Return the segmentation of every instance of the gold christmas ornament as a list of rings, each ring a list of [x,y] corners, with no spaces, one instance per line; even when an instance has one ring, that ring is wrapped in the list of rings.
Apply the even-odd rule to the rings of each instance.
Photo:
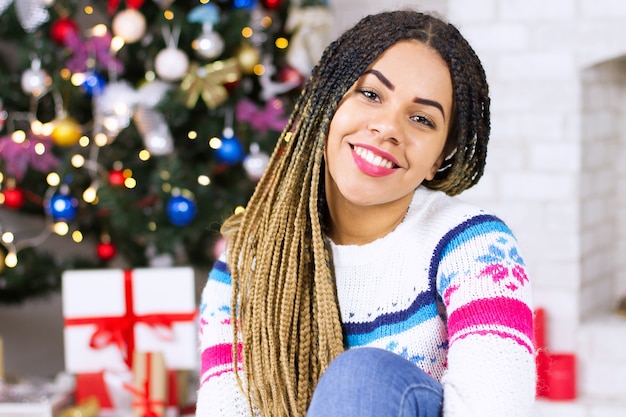
[[[260,62],[261,56],[260,51],[249,43],[244,43],[240,45],[235,54],[236,58],[238,62],[242,72],[246,74],[252,74],[254,71],[254,67]]]
[[[100,404],[98,400],[95,396],[87,398],[77,405],[68,408],[61,412],[60,417],[97,417],[100,410]]]
[[[190,69],[181,82],[181,89],[185,94],[185,103],[188,108],[193,108],[196,104],[198,99],[201,97],[207,106],[212,109],[217,107],[225,101],[228,97],[228,92],[224,85],[235,82],[241,77],[238,61],[235,57],[225,60],[216,61],[206,65],[200,66],[196,63],[191,64]]]
[[[74,119],[68,116],[53,120],[53,129],[51,135],[52,141],[59,146],[68,147],[77,143],[82,135],[82,129],[79,123]]]

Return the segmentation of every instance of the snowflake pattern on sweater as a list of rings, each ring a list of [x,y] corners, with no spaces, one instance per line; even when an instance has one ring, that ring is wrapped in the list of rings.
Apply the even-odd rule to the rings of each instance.
[[[403,222],[387,236],[365,245],[336,245],[331,242],[339,303],[347,348],[370,346],[384,348],[409,360],[441,382],[444,388],[444,417],[531,416],[533,407],[535,374],[532,322],[531,291],[525,265],[513,233],[500,219],[476,207],[439,192],[420,187],[416,192]],[[202,294],[200,331],[201,377],[196,416],[249,416],[247,401],[237,386],[232,361],[233,347],[230,305],[231,285],[228,268],[223,258],[216,262]]]

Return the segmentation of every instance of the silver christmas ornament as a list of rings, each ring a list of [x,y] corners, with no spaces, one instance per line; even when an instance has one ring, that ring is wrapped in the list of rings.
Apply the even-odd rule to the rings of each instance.
[[[40,67],[40,63],[39,59],[34,59],[31,64],[31,67],[24,72],[21,77],[21,84],[22,90],[26,93],[31,94],[35,97],[39,97],[45,94],[48,90],[52,83],[52,79],[46,71]]]
[[[138,99],[136,92],[128,82],[123,81],[109,83],[100,96],[94,98],[93,104],[94,108],[94,131],[98,133],[103,133],[113,141],[121,131],[129,126],[132,115]]]
[[[11,4],[13,0],[0,0],[0,15],[4,13],[4,12]]]
[[[157,54],[155,61],[155,71],[160,78],[167,81],[176,81],[181,79],[187,71],[189,67],[189,60],[186,54],[181,50],[174,46],[168,46]]]
[[[148,108],[139,106],[135,111],[133,119],[138,130],[142,136],[145,147],[152,155],[157,156],[167,155],[173,152],[174,149],[172,137],[164,117],[158,111]]]
[[[113,19],[112,24],[112,30],[115,35],[119,36],[127,43],[133,43],[139,41],[145,34],[147,24],[144,15],[136,9],[129,8],[119,12]]]
[[[40,26],[49,20],[49,13],[47,7],[51,5],[54,2],[51,0],[15,0],[15,8],[17,17],[21,25],[25,32],[30,33],[34,32]]]
[[[55,0],[15,0],[15,11],[19,22],[25,32],[30,33],[34,32],[40,26],[48,21],[50,16],[47,8],[53,4]],[[13,2],[13,0],[0,0],[0,16]]]
[[[250,147],[250,154],[244,159],[243,164],[245,170],[247,175],[250,179],[254,181],[258,181],[262,176],[269,163],[269,156],[260,150],[260,146],[256,143],[252,143]]]
[[[202,58],[211,59],[219,57],[224,50],[224,41],[218,33],[212,30],[212,25],[208,24],[204,24],[202,33],[192,43],[192,47],[198,56]]]

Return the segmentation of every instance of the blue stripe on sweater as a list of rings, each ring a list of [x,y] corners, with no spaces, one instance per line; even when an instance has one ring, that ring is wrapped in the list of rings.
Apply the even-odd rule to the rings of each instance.
[[[501,220],[494,216],[488,215],[482,215],[473,218],[463,223],[452,230],[441,240],[438,249],[441,247],[439,260],[443,258],[448,254],[477,236],[495,232],[504,233],[513,236],[511,230]]]
[[[393,317],[405,315],[408,310],[390,315],[382,316],[378,318],[394,319],[396,322],[387,322],[386,319],[384,324],[374,325],[380,322],[378,319],[373,322],[367,323],[348,323],[344,324],[344,329],[348,346],[355,347],[366,345],[376,340],[399,334],[431,319],[438,315],[436,304],[437,303],[433,302],[427,305],[424,305],[408,317],[404,317],[399,321],[397,321],[398,317]],[[373,327],[368,333],[353,333],[351,330],[355,327]]]
[[[381,337],[398,334],[419,324],[435,316],[437,312],[435,300],[435,293],[432,287],[427,290],[420,293],[407,309],[389,313],[378,316],[375,320],[368,322],[346,322],[343,326],[347,341],[349,346],[359,346]]]
[[[209,274],[208,281],[215,281],[227,285],[231,285],[231,279],[230,272],[225,262],[219,260],[214,263],[213,268]]]
[[[433,254],[430,267],[429,275],[431,286],[435,287],[438,266],[444,257],[469,241],[478,236],[487,234],[493,232],[499,232],[507,234],[514,238],[513,233],[505,223],[496,216],[484,214],[473,217],[457,226],[448,232],[439,242]]]

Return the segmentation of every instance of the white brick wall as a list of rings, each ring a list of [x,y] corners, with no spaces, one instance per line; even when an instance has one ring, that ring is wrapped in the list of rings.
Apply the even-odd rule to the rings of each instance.
[[[446,0],[405,2],[441,11],[460,29],[477,51],[485,66],[492,94],[492,136],[485,175],[479,184],[461,196],[494,211],[508,222],[519,238],[534,285],[535,304],[548,309],[549,343],[552,350],[577,352],[581,363],[581,396],[603,397],[603,393],[622,394],[621,403],[604,405],[588,398],[576,404],[544,404],[546,416],[608,417],[626,415],[626,377],[618,369],[626,370],[626,356],[602,362],[611,355],[597,352],[599,344],[611,344],[604,349],[622,349],[626,341],[626,320],[611,314],[619,297],[626,293],[626,193],[626,137],[626,64],[611,60],[626,55],[626,0]],[[373,0],[334,0],[336,13],[354,18],[358,14],[390,8],[391,4]],[[603,313],[606,320],[595,317]]]
[[[610,20],[612,21],[626,18],[626,3],[622,0],[578,0],[580,11],[580,15],[592,20]]]
[[[575,15],[576,9],[576,2],[569,0],[552,0],[548,1],[542,0],[507,0],[497,2],[501,18],[508,21],[543,22],[552,22],[572,19]],[[473,2],[466,2],[470,4]]]
[[[334,37],[353,25],[361,18],[369,14],[385,10],[389,10],[401,8],[409,8],[438,13],[442,15],[446,15],[446,1],[438,0],[421,0],[419,1],[411,0],[328,0],[330,6],[334,12]]]

